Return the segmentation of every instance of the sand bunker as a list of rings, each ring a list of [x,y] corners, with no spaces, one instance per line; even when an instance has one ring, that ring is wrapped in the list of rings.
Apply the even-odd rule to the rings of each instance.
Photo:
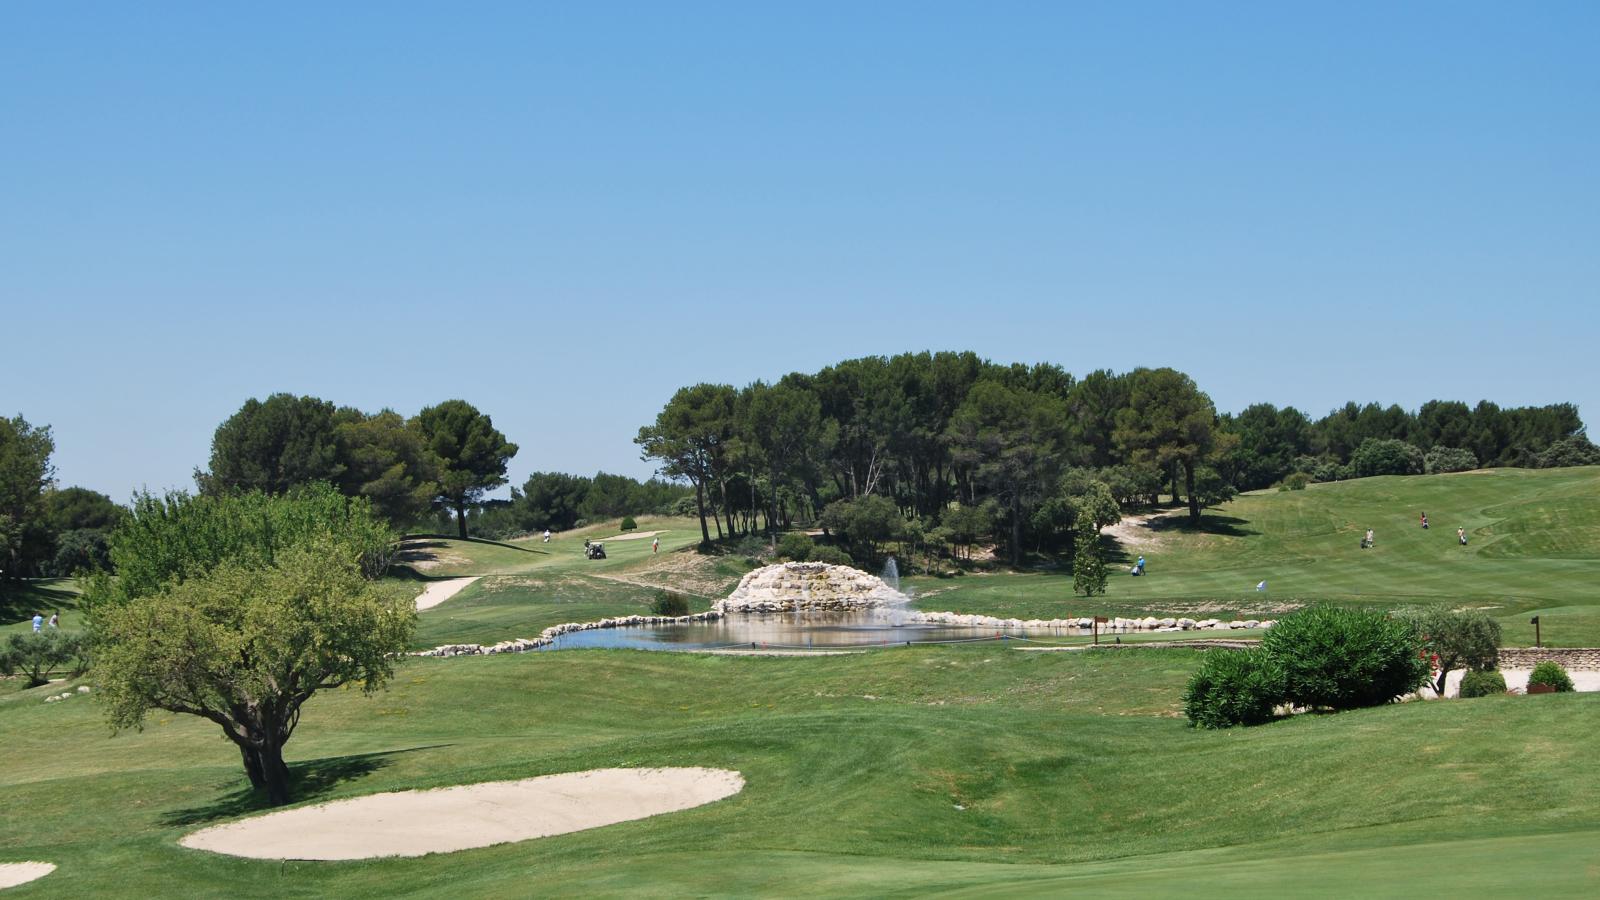
[[[449,599],[469,585],[478,580],[478,576],[474,576],[430,582],[416,598],[416,609],[420,611],[434,607]]]
[[[666,533],[663,529],[653,531],[638,531],[601,538],[601,542],[637,540],[647,538],[652,538],[658,535]]]
[[[50,874],[57,867],[50,862],[25,862],[0,864],[0,890],[27,883]]]
[[[713,768],[687,767],[647,769],[603,769],[433,790],[384,793],[273,813],[198,831],[182,838],[182,846],[238,856],[264,859],[343,860],[449,852],[574,832],[700,806],[739,793],[745,782],[738,772]]]

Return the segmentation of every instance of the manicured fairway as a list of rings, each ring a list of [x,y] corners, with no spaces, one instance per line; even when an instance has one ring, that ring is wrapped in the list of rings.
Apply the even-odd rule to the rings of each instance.
[[[0,807],[27,812],[0,818],[0,857],[57,861],[61,870],[29,889],[33,896],[323,896],[587,894],[890,894],[962,889],[982,893],[1057,893],[1069,887],[1095,895],[1303,893],[1406,893],[1532,878],[1542,896],[1579,895],[1598,887],[1593,832],[1600,827],[1600,775],[1589,762],[1600,697],[1579,695],[1410,704],[1225,732],[1193,732],[1176,715],[1177,696],[1198,655],[1185,650],[1036,654],[986,647],[920,648],[821,658],[732,658],[612,650],[405,662],[393,690],[371,698],[344,690],[313,700],[289,753],[311,799],[512,778],[608,766],[708,765],[739,770],[749,782],[743,794],[700,809],[563,837],[418,859],[327,864],[254,862],[183,850],[175,841],[190,829],[249,812],[236,754],[207,723],[159,715],[143,733],[108,737],[99,711],[87,697],[43,705],[36,690],[0,700],[0,729],[11,764],[0,770]]]
[[[496,576],[480,579],[440,606],[419,615],[419,626],[413,645],[421,649],[447,643],[490,643],[516,637],[536,637],[544,628],[561,623],[594,621],[609,617],[649,613],[655,590],[646,586],[588,575],[547,572],[518,576]],[[702,598],[688,597],[692,611],[701,611],[710,605]]]
[[[1068,571],[909,580],[923,608],[1046,619],[1065,614],[1237,616],[1270,617],[1287,605],[1317,600],[1390,606],[1414,602],[1437,602],[1490,607],[1505,629],[1507,644],[1533,644],[1530,616],[1541,614],[1545,641],[1560,646],[1600,646],[1600,467],[1537,471],[1506,469],[1438,476],[1374,478],[1312,486],[1303,492],[1264,492],[1243,497],[1207,512],[1204,530],[1169,527],[1149,531],[1152,543],[1122,548],[1128,556],[1146,555],[1149,575],[1134,579],[1115,567],[1105,597],[1073,597]],[[1375,529],[1376,546],[1368,551],[1358,548],[1365,529]],[[1467,529],[1470,544],[1462,548],[1455,539],[1458,525]],[[1426,510],[1433,526],[1424,532],[1417,519]],[[1257,593],[1255,586],[1265,579],[1269,590]]]

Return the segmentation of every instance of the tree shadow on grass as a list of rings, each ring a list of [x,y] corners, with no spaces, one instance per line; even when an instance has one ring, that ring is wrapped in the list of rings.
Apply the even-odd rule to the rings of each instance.
[[[27,619],[37,612],[45,614],[58,610],[76,610],[80,595],[72,590],[22,581],[20,582],[0,583],[0,622]]]
[[[1210,534],[1234,537],[1257,536],[1260,532],[1243,526],[1250,525],[1249,520],[1236,517],[1212,514],[1202,512],[1198,526],[1194,525],[1187,515],[1165,517],[1151,520],[1146,526],[1157,532],[1171,531]]]
[[[319,759],[290,765],[291,802],[298,803],[323,797],[344,782],[361,778],[391,764],[392,758],[401,754],[452,746],[446,743],[388,751]],[[234,790],[210,803],[169,812],[160,820],[163,826],[172,827],[189,826],[238,817],[253,812],[273,809],[264,790],[250,788],[242,769],[233,783]]]

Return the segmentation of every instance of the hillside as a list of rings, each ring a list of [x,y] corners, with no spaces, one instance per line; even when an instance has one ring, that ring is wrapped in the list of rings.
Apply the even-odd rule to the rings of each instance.
[[[1115,569],[1106,595],[1091,602],[1071,595],[1070,578],[1062,571],[910,580],[924,607],[1031,617],[1062,614],[1157,612],[1262,615],[1316,600],[1391,605],[1425,601],[1491,607],[1505,628],[1508,644],[1533,643],[1530,616],[1541,615],[1545,641],[1566,646],[1600,644],[1600,492],[1600,467],[1543,470],[1497,469],[1439,476],[1382,477],[1315,485],[1297,492],[1256,492],[1207,511],[1201,529],[1191,529],[1181,514],[1118,529],[1125,537],[1107,540],[1118,563],[1145,555],[1149,572],[1145,578],[1127,577],[1125,564]],[[1360,539],[1367,528],[1374,529],[1375,547],[1361,550]],[[1466,528],[1469,545],[1458,545],[1456,527]],[[1425,510],[1432,526],[1424,532],[1418,518]]]

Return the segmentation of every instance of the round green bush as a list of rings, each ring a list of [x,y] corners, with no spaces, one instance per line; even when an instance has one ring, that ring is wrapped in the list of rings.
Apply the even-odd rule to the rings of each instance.
[[[777,543],[777,556],[783,559],[798,561],[805,561],[810,559],[816,548],[815,543],[810,536],[802,532],[791,532],[783,535]]]
[[[1547,685],[1554,688],[1556,692],[1572,692],[1576,689],[1571,679],[1564,668],[1554,661],[1547,660],[1538,663],[1530,674],[1528,684],[1533,685],[1538,684]]]
[[[1505,694],[1507,687],[1503,675],[1497,671],[1469,671],[1464,675],[1460,687],[1459,696],[1464,699]]]
[[[1421,686],[1427,679],[1430,667],[1420,652],[1420,643],[1409,624],[1378,612],[1315,605],[1284,617],[1264,636],[1261,648],[1284,672],[1286,698],[1299,706],[1344,710],[1385,704]]]
[[[834,565],[854,566],[854,562],[848,554],[836,547],[829,545],[817,545],[810,555],[810,561],[814,561]]]
[[[1283,702],[1284,675],[1271,658],[1259,651],[1212,650],[1207,653],[1198,671],[1191,677],[1184,696],[1184,711],[1195,727],[1214,728],[1261,724],[1273,718],[1275,707]]]
[[[626,516],[621,520],[620,527],[620,531],[629,531],[637,529],[637,524],[634,518],[630,516]]]
[[[1312,481],[1311,474],[1304,472],[1292,472],[1283,479],[1279,486],[1279,491],[1293,491],[1304,490]]]
[[[678,593],[669,591],[658,591],[651,607],[652,615],[677,617],[689,615],[689,605],[687,599]]]

